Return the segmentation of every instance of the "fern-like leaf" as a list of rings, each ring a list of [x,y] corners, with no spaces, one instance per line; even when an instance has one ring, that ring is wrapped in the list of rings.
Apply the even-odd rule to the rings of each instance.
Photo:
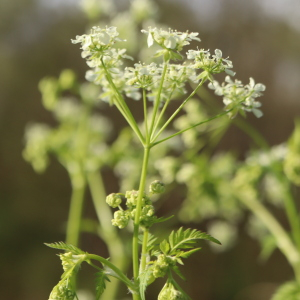
[[[106,281],[110,281],[108,277],[106,275],[102,269],[101,271],[97,272],[96,275],[96,300],[99,300],[104,291],[105,291],[106,287]]]
[[[45,245],[51,248],[62,250],[69,251],[67,252],[72,252],[72,254],[80,255],[81,254],[85,254],[85,252],[78,248],[70,244],[67,244],[63,242],[57,242],[55,243],[45,243]]]
[[[175,250],[182,249],[186,249],[193,248],[194,244],[199,240],[203,240],[202,239],[211,241],[218,244],[222,244],[219,241],[208,234],[204,232],[199,231],[195,229],[187,229],[184,231],[182,226],[180,229],[176,231],[172,231],[169,237],[169,243],[171,247],[171,252],[174,252]]]

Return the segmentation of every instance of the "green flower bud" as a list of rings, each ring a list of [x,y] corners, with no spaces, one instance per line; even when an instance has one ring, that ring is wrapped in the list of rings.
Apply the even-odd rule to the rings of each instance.
[[[158,180],[156,180],[151,183],[149,188],[149,192],[153,194],[159,194],[164,192],[165,191],[165,187],[164,183]]]
[[[127,199],[126,203],[127,207],[131,209],[135,207],[137,204],[138,197],[139,193],[139,191],[133,190],[131,191],[126,191],[125,196],[126,200]],[[142,199],[142,206],[144,206],[152,203],[149,197],[145,195],[144,195]]]
[[[109,195],[106,198],[106,203],[110,206],[114,208],[118,207],[121,204],[122,200],[121,196],[115,193],[113,193]]]
[[[63,282],[54,287],[49,297],[49,300],[63,300],[61,299],[68,300],[72,300],[75,298],[76,294],[71,287],[66,281]]]
[[[130,217],[127,211],[123,211],[119,210],[114,213],[114,219],[112,219],[112,225],[119,227],[121,229],[127,226],[129,221]]]
[[[125,197],[127,200],[126,204],[128,208],[129,207],[135,206],[137,205],[137,201],[139,192],[135,190],[131,190],[133,191],[127,191],[126,190]]]
[[[176,290],[176,289],[172,283],[166,283],[160,293],[158,297],[158,300],[185,300],[186,298],[180,291]]]
[[[164,254],[160,254],[155,262],[154,261],[153,276],[156,278],[160,277],[164,277],[166,273],[169,266],[167,258]]]

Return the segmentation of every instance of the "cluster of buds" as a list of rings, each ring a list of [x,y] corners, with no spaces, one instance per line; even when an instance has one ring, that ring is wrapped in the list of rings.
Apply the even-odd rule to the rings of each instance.
[[[71,300],[75,299],[76,295],[75,291],[70,286],[67,281],[63,281],[65,282],[62,284],[60,284],[54,287],[49,297],[49,300],[59,300],[63,299],[67,300]]]
[[[114,219],[112,219],[112,224],[120,228],[120,229],[124,228],[128,225],[129,221],[135,219],[136,209],[139,196],[139,191],[133,190],[125,192],[125,194],[115,193],[110,194],[106,198],[106,203],[113,208],[118,208],[120,209],[114,212]],[[151,200],[145,193],[141,199],[141,204],[140,225],[146,227],[150,227],[154,223],[157,218],[154,214],[155,214],[155,210]],[[150,194],[155,194],[162,193],[165,189],[163,183],[157,180],[152,182],[149,188]],[[125,204],[127,208],[125,211],[121,206],[122,199],[122,195],[126,200]]]
[[[187,299],[183,293],[175,288],[175,287],[171,282],[167,282],[164,286],[160,293],[158,297],[158,300],[183,300]]]
[[[168,256],[164,254],[160,254],[159,256],[158,254],[157,260],[153,262],[153,275],[155,278],[164,277],[166,274],[168,269],[176,264],[176,259],[170,256]]]

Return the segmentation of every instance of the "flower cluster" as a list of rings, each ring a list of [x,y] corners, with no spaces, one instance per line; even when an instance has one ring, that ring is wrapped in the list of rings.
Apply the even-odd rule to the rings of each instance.
[[[113,208],[120,208],[114,214],[114,219],[112,219],[112,224],[120,228],[120,229],[124,228],[128,225],[129,221],[135,219],[136,209],[139,195],[139,191],[132,190],[127,192],[124,194],[119,194],[113,193],[107,196],[106,203]],[[144,194],[142,198],[142,204],[140,220],[140,224],[145,227],[150,227],[158,218],[154,215],[155,211],[150,198],[145,194]],[[152,194],[162,193],[164,190],[164,184],[157,180],[152,182],[149,189]],[[125,211],[121,206],[122,199],[121,195],[126,198],[126,204],[127,209]]]
[[[81,43],[82,57],[85,58],[89,57],[90,59],[99,58],[105,55],[109,56],[111,55],[110,51],[111,47],[117,42],[121,41],[125,41],[119,38],[118,37],[119,33],[117,32],[116,27],[107,27],[103,29],[99,27],[95,26],[91,29],[91,33],[82,35],[81,36],[77,35],[75,40],[71,40],[73,44]]]
[[[159,254],[156,261],[153,262],[153,275],[155,278],[164,277],[166,274],[170,266],[175,266],[176,264],[176,258],[171,256],[168,256],[164,254]]]
[[[209,88],[215,90],[215,94],[223,97],[223,102],[225,105],[225,110],[231,110],[230,115],[233,118],[239,111],[241,112],[245,111],[249,112],[253,112],[256,117],[260,117],[264,114],[258,109],[262,104],[255,99],[260,96],[261,96],[263,91],[265,91],[265,85],[259,83],[255,84],[254,78],[250,78],[249,84],[243,85],[241,81],[238,80],[232,81],[230,77],[226,75],[225,82],[228,84],[222,83],[221,85],[216,81],[214,81],[209,84]]]
[[[175,287],[172,283],[168,282],[164,285],[164,287],[163,288],[158,296],[158,300],[182,300],[187,299],[183,293],[175,288]]]
[[[184,46],[190,44],[190,41],[194,40],[201,41],[198,37],[197,39],[198,33],[194,32],[192,33],[184,32],[180,32],[175,30],[169,29],[168,31],[161,29],[153,28],[149,27],[148,30],[142,30],[142,33],[144,33],[148,34],[148,38],[147,41],[148,47],[151,47],[154,43],[155,42],[163,48],[171,49],[172,50],[181,51]]]
[[[226,58],[222,58],[222,51],[218,49],[215,50],[215,54],[213,55],[210,54],[209,50],[200,49],[202,50],[189,50],[187,53],[187,58],[195,60],[191,67],[197,69],[201,69],[205,71],[197,77],[197,80],[202,79],[200,78],[206,77],[212,81],[211,75],[220,73],[225,71],[229,76],[233,76],[236,74],[230,69],[234,67],[233,66],[232,62]]]
[[[156,53],[156,57],[164,56],[165,61],[172,59],[177,60],[183,58],[178,52],[182,50],[184,46],[189,45],[191,40],[201,41],[198,37],[198,33],[194,32],[190,33],[186,32],[181,32],[174,30],[169,29],[168,31],[162,29],[154,28],[149,27],[148,30],[142,30],[142,33],[148,34],[147,43],[149,48],[155,43],[159,45],[164,50],[160,50]]]
[[[125,69],[125,73],[124,75],[127,80],[126,84],[136,86],[140,88],[147,88],[151,86],[152,86],[155,81],[159,80],[159,76],[161,75],[162,68],[157,66],[154,62],[149,65],[141,64],[142,63],[137,63],[135,64],[134,65],[134,69],[133,67],[129,67]]]

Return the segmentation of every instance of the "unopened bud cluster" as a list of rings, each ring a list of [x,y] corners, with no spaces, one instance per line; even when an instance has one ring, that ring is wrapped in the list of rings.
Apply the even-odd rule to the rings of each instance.
[[[164,277],[166,274],[168,269],[176,264],[176,259],[173,258],[173,257],[165,255],[166,254],[160,254],[157,258],[157,259],[153,264],[153,275],[155,278]]]
[[[120,229],[125,228],[128,224],[130,220],[134,220],[139,197],[139,191],[136,190],[126,191],[126,194],[112,193],[106,197],[106,203],[113,208],[118,208],[120,209],[114,212],[114,217],[112,220],[112,225],[119,227]],[[140,225],[146,227],[150,227],[154,223],[157,218],[154,214],[155,214],[155,210],[151,200],[148,195],[144,193],[141,199],[141,206]],[[163,192],[165,188],[163,183],[157,180],[152,182],[149,188],[150,194],[158,194]],[[122,200],[122,196],[126,199],[125,204],[127,209],[123,209],[121,206]]]
[[[162,290],[161,291],[158,297],[158,300],[183,300],[188,299],[181,293],[183,292],[178,291],[172,283],[166,283]]]

